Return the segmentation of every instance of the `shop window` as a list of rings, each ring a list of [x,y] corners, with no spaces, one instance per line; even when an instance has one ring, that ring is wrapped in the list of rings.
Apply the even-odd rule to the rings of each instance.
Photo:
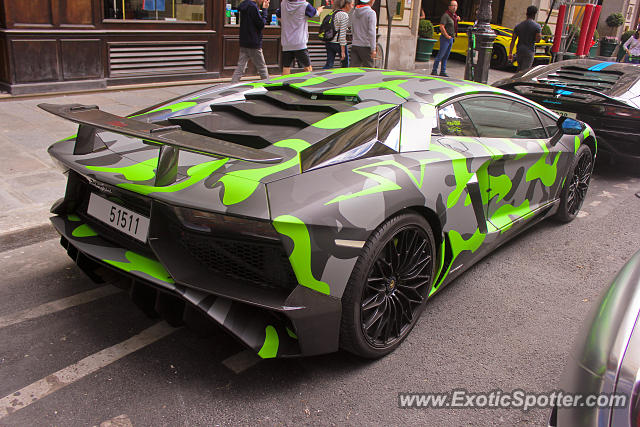
[[[398,0],[396,6],[396,10],[393,17],[394,20],[402,20],[404,15],[404,0]]]
[[[238,10],[238,7],[243,0],[226,0],[225,5],[225,25],[230,26],[239,25],[240,18]],[[276,15],[276,11],[280,6],[281,0],[271,0],[268,9],[268,14],[267,25],[275,26],[279,25]],[[326,12],[325,13],[329,13],[335,0],[308,0],[306,1],[316,8],[323,6]],[[308,21],[312,24],[320,24],[320,18],[309,18]],[[324,18],[324,14],[320,16]],[[260,6],[260,0],[258,3]]]
[[[150,20],[170,22],[177,21],[188,21],[203,22],[205,19],[205,11],[204,0],[104,0],[104,16],[106,20],[141,20],[145,21]]]
[[[238,7],[243,0],[226,0],[225,11],[225,25],[229,26],[238,25],[240,19],[238,9]],[[278,26],[278,21],[276,15],[276,11],[280,6],[280,0],[271,0],[268,9],[267,25]],[[258,0],[259,7],[261,7],[261,2],[262,1]]]

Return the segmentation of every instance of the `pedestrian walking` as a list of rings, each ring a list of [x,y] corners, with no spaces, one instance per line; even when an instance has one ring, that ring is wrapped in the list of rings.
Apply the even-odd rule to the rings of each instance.
[[[509,60],[513,62],[513,49],[517,42],[516,58],[518,65],[518,71],[524,71],[530,69],[533,63],[535,52],[535,44],[541,40],[541,26],[535,20],[538,8],[532,5],[527,7],[526,12],[527,19],[518,24],[514,30],[512,40],[509,49]]]
[[[283,53],[282,56],[283,68],[282,75],[290,74],[294,58],[303,67],[305,71],[312,71],[307,45],[308,41],[308,28],[307,17],[315,17],[320,15],[324,7],[315,8],[305,0],[282,0],[280,8],[276,9],[276,14],[281,20],[281,41]]]
[[[349,59],[346,35],[350,22],[348,13],[353,9],[353,0],[335,0],[334,4],[333,21],[336,33],[333,38],[325,43],[327,57],[325,65],[322,69],[331,69],[334,65],[336,55],[340,55],[341,67],[349,67]]]
[[[635,64],[640,64],[640,29],[637,29],[633,35],[624,43],[623,47],[628,56],[628,62]]]
[[[457,25],[460,18],[456,13],[458,6],[457,1],[451,1],[449,4],[448,9],[441,17],[439,26],[440,30],[439,46],[439,50],[434,60],[432,75],[438,75],[438,66],[441,65],[439,76],[449,77],[446,71],[447,60],[448,60],[457,32]]]
[[[269,77],[267,68],[262,50],[262,32],[267,20],[267,10],[269,6],[269,0],[244,0],[238,7],[240,18],[239,43],[239,57],[237,66],[232,77],[232,83],[237,83],[245,73],[248,61],[251,60],[258,72],[261,79],[268,79]]]
[[[351,66],[357,67],[359,66],[370,67],[374,66],[373,62],[377,55],[376,24],[377,19],[375,11],[370,7],[374,0],[357,0],[357,4],[352,17],[352,34],[353,38],[351,50]]]

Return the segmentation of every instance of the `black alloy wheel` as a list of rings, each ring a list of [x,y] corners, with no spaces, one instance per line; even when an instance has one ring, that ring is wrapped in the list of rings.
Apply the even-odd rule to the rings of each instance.
[[[585,199],[589,184],[593,167],[590,153],[583,152],[579,159],[576,167],[574,171],[572,179],[569,185],[567,200],[567,209],[570,215],[577,215]]]
[[[419,308],[427,296],[431,282],[431,264],[433,260],[432,249],[425,231],[415,226],[410,226],[399,231],[383,248],[370,270],[361,298],[361,322],[362,330],[367,340],[372,346],[383,347],[390,345],[403,336],[405,331],[413,322]]]
[[[499,69],[507,67],[507,56],[506,51],[502,45],[494,44],[492,48],[490,64],[491,68]]]
[[[587,193],[593,168],[593,157],[590,148],[583,143],[579,148],[574,159],[561,194],[561,201],[558,210],[556,214],[556,218],[563,222],[568,222],[573,220],[577,215],[581,208]]]
[[[392,351],[403,341],[415,324],[425,306],[429,291],[434,280],[436,257],[434,237],[427,221],[417,214],[409,213],[392,218],[379,227],[367,242],[353,272],[343,298],[343,323],[341,333],[341,347],[361,356],[373,358],[382,356]]]

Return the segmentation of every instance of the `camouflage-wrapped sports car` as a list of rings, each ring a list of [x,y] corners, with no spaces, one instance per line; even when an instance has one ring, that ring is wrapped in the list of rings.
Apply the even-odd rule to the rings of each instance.
[[[254,83],[212,87],[123,118],[104,112],[95,106],[42,104],[40,108],[80,124],[77,135],[51,145],[50,154],[68,173],[67,195],[53,206],[53,222],[69,255],[95,280],[116,275],[141,307],[174,323],[188,322],[199,315],[218,323],[262,358],[320,354],[343,348],[365,357],[380,357],[398,346],[415,324],[428,299],[483,256],[530,225],[553,215],[566,222],[576,217],[588,187],[596,150],[596,139],[590,128],[579,121],[562,117],[520,96],[485,85],[403,72],[355,68],[288,75]]]

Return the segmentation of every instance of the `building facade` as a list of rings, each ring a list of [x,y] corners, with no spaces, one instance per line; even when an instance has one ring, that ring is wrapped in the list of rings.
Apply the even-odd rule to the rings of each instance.
[[[0,86],[12,94],[66,90],[78,90],[124,84],[213,78],[230,75],[237,61],[239,24],[233,11],[239,2],[212,0],[0,0]],[[265,57],[270,68],[275,71],[278,67],[280,53],[278,25],[269,26],[265,31],[264,46]]]
[[[237,8],[241,0],[0,0],[0,88],[13,94],[91,89],[117,85],[231,77],[237,63],[239,43],[239,19]],[[274,12],[280,5],[280,0],[270,0],[269,21],[264,31],[263,50],[270,72],[279,72],[281,54],[280,31]],[[313,66],[318,67],[324,65],[325,53],[323,42],[314,37],[319,21],[317,17],[310,25],[310,50]],[[331,0],[308,0],[316,6],[331,6]],[[374,8],[379,15],[379,4],[374,4]]]

